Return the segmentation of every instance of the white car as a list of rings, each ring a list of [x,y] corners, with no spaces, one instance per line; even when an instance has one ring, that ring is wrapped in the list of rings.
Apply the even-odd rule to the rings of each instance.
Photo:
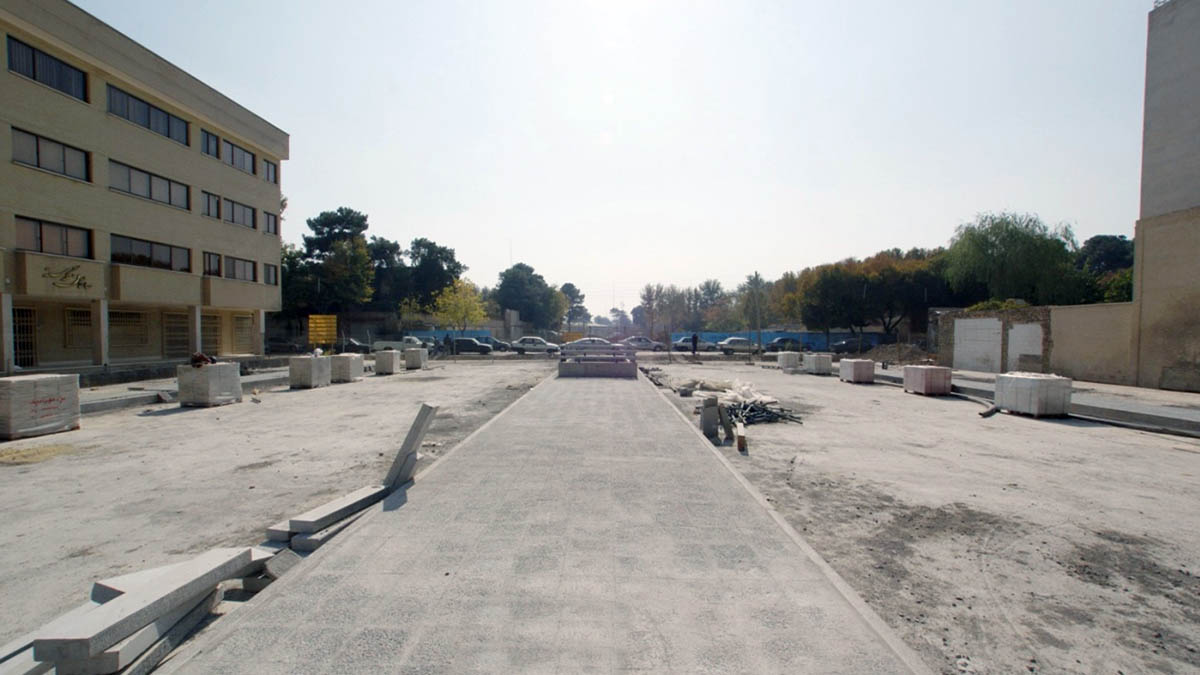
[[[676,351],[691,351],[692,347],[691,336],[685,336],[675,340],[672,344],[672,349]],[[698,338],[697,345],[697,351],[703,351],[710,352],[717,350],[717,345],[702,338]]]
[[[518,354],[533,353],[553,353],[559,351],[559,345],[547,342],[542,338],[534,336],[526,336],[513,341],[511,344],[512,349]]]
[[[654,341],[644,336],[631,336],[622,341],[623,344],[636,350],[647,351],[659,351],[666,348],[661,342]]]
[[[565,343],[560,347],[563,349],[597,347],[612,347],[614,344],[605,339],[597,337],[587,337]]]
[[[746,338],[738,337],[730,337],[717,343],[716,348],[722,351],[724,354],[729,355],[736,353],[750,353],[755,354],[759,352],[758,346]]]

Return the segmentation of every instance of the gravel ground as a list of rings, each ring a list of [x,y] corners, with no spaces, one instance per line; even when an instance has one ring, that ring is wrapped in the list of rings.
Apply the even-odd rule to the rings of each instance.
[[[0,571],[0,644],[28,631],[87,600],[91,581],[180,560],[212,547],[251,545],[262,541],[264,527],[383,478],[422,401],[441,406],[421,449],[426,463],[461,440],[551,372],[555,361],[539,360],[438,362],[430,369],[313,390],[272,389],[240,404],[210,409],[182,409],[171,404],[131,409],[85,418],[81,430],[0,445]]]
[[[749,455],[724,448],[735,465],[933,669],[947,673],[1071,672],[1193,672],[1200,668],[1200,586],[1195,565],[1200,558],[1200,509],[1200,441],[1071,420],[1039,420],[1002,414],[981,420],[978,405],[961,399],[920,397],[887,385],[848,385],[832,377],[792,376],[754,366],[710,363],[662,366],[670,376],[742,380],[801,413],[805,423],[749,426]],[[688,414],[699,401],[668,395]]]

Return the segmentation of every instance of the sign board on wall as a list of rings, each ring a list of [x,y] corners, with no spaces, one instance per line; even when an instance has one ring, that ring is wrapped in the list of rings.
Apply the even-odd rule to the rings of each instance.
[[[581,339],[584,337],[584,333],[575,331],[564,331],[561,335],[561,339],[564,343],[573,341]]]
[[[337,336],[337,315],[309,315],[308,320],[308,341],[310,345],[331,345],[335,343]]]

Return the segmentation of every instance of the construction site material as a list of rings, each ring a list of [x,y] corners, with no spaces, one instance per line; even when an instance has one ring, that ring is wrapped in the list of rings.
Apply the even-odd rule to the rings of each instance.
[[[700,423],[702,433],[709,439],[715,439],[718,435],[718,399],[715,397],[705,397],[701,410]]]
[[[666,378],[661,368],[655,367],[639,367],[639,369],[655,386],[660,387],[666,386],[665,385]],[[689,392],[694,389],[688,388]]]
[[[603,377],[636,379],[638,373],[636,362],[630,361],[585,361],[581,360],[567,361],[559,362],[558,371],[558,376],[563,378],[578,377]]]
[[[803,371],[809,374],[820,375],[830,375],[832,372],[832,355],[827,353],[810,353],[804,355],[803,364]]]
[[[179,404],[184,407],[212,407],[241,402],[243,397],[239,365],[235,363],[217,363],[195,367],[188,365],[179,365],[177,369]]]
[[[795,369],[800,367],[801,361],[801,354],[798,352],[778,352],[777,362],[779,369]]]
[[[878,362],[896,365],[932,365],[936,359],[936,355],[924,351],[918,347],[908,344],[888,344],[875,347],[861,355],[861,358],[872,360]]]
[[[735,402],[728,404],[727,408],[730,418],[737,423],[751,424],[760,423],[770,423],[786,421],[801,423],[802,419],[791,410],[772,403],[752,402]]]
[[[374,353],[375,359],[375,371],[377,375],[389,375],[398,373],[403,369],[402,363],[402,351],[384,349]]]
[[[209,614],[222,598],[222,592],[218,589],[196,606],[181,619],[161,638],[125,669],[121,671],[121,675],[145,675],[154,671],[160,663],[178,647]]]
[[[731,416],[726,406],[721,403],[718,407],[719,420],[723,428],[725,441],[728,442],[734,438],[734,428]]]
[[[195,598],[203,591],[214,587],[250,562],[250,550],[246,548],[233,553],[228,549],[218,549],[202,554],[187,564],[173,568],[159,576],[153,584],[130,591],[81,615],[60,617],[42,629],[40,637],[33,642],[34,658],[40,661],[82,660],[95,656],[158,618]]]
[[[265,532],[267,540],[271,542],[276,542],[287,543],[291,538],[293,533],[290,529],[289,520],[285,520],[267,528]]]
[[[282,549],[266,561],[264,567],[264,572],[266,576],[272,579],[277,579],[297,565],[303,559],[290,549]]]
[[[839,380],[851,383],[874,383],[875,362],[871,360],[861,359],[842,359],[839,363]]]
[[[1008,412],[1031,415],[1035,417],[1050,416],[1064,416],[1068,414],[1071,405],[1072,379],[1049,374],[1018,372],[997,375],[995,381],[995,406]]]
[[[736,425],[735,432],[736,446],[738,451],[743,453],[748,452],[747,438],[743,422],[737,422]]]
[[[331,382],[336,383],[346,383],[356,381],[362,378],[364,370],[362,354],[339,354],[331,357]]]
[[[289,384],[291,388],[315,388],[330,385],[332,380],[331,357],[323,356],[298,356],[289,358]]]
[[[77,374],[52,374],[46,373],[0,378],[0,439],[9,440],[38,436],[76,429],[80,427],[79,378]]]
[[[405,367],[409,370],[422,369],[426,367],[428,359],[428,350],[424,348],[410,348],[404,350],[403,354],[405,363]]]
[[[349,494],[319,506],[289,520],[289,528],[292,532],[300,534],[317,532],[351,514],[361,510],[383,498],[389,491],[388,487],[377,485],[363,487]]]
[[[292,550],[303,552],[311,552],[315,551],[366,513],[367,511],[363,510],[346,517],[317,532],[306,534],[297,534],[291,541]]]
[[[190,615],[195,615],[197,622],[212,609],[219,600],[220,591],[206,591],[202,595],[157,619],[127,638],[91,658],[79,661],[60,661],[55,664],[56,675],[103,675],[116,672],[131,665],[145,652],[151,648]],[[195,626],[194,622],[188,629]]]
[[[417,460],[417,453],[439,407],[423,403],[412,424],[382,484],[390,490],[394,490],[411,479]]]
[[[937,366],[909,365],[903,367],[903,383],[905,391],[926,395],[946,395],[951,393],[951,368]]]
[[[54,668],[54,663],[35,661],[33,654],[33,642],[42,632],[38,630],[21,636],[0,647],[0,675],[39,675],[47,672]],[[90,611],[99,605],[93,602],[87,602],[63,614],[60,618],[79,615]]]

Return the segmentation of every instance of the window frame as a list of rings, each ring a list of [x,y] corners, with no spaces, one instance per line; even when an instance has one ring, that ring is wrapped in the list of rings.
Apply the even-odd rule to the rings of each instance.
[[[278,164],[263,157],[264,171],[264,178],[266,181],[276,185],[279,183],[278,174]]]
[[[257,265],[256,261],[238,258],[234,256],[225,255],[224,258],[224,279],[243,281],[254,283],[258,282],[257,273]],[[240,265],[249,265],[250,278],[245,278],[239,275],[240,270],[245,268]]]
[[[221,140],[220,136],[201,127],[201,149],[202,153],[209,156],[217,159],[221,159]],[[208,152],[208,147],[210,138],[215,146],[213,152]]]
[[[222,262],[223,258],[221,254],[205,251],[202,256],[202,265],[203,263],[202,274],[205,276],[214,276],[219,278],[223,277],[223,266]],[[210,271],[209,264],[210,260],[215,260],[216,264],[215,272]]]
[[[263,223],[264,225],[263,232],[267,234],[279,235],[278,214],[276,214],[263,210]]]
[[[54,255],[87,260],[93,260],[95,251],[93,236],[93,231],[85,228],[28,217],[17,214],[14,218],[15,227],[20,228],[23,220],[37,225],[37,248],[31,248],[17,243],[13,249],[34,252],[46,255]],[[62,229],[62,243],[64,252],[60,253],[46,250],[46,226]],[[86,244],[86,255],[78,255],[70,253],[70,241],[68,237],[70,231],[84,232]]]
[[[257,155],[225,138],[221,138],[221,161],[234,168],[252,175],[257,175]],[[247,156],[249,161],[244,161]],[[228,152],[226,152],[226,146],[228,146]],[[241,165],[243,162],[245,166]]]
[[[279,280],[278,267],[279,266],[267,263],[263,263],[263,284],[274,286],[279,286]]]
[[[6,65],[8,70],[20,76],[48,87],[82,102],[90,104],[88,72],[72,65],[64,60],[8,34],[6,44]],[[26,73],[13,67],[14,63],[14,45],[28,49],[30,53],[30,72]],[[80,96],[67,88],[59,79],[65,73],[69,76],[72,72],[77,73],[82,84],[82,90]],[[54,75],[46,74],[46,80],[39,78],[38,55],[52,62],[55,71]]]
[[[257,218],[256,209],[249,205],[227,198],[222,197],[222,220],[228,223],[246,227],[250,229],[257,229]],[[239,214],[243,214],[249,212],[249,223],[238,220]]]
[[[109,189],[119,192],[190,212],[191,208],[190,194],[191,186],[110,158],[109,163]],[[112,168],[115,166],[128,172],[129,179],[128,184],[130,189],[124,189],[120,186],[113,184],[114,173]],[[155,198],[155,179],[166,182],[166,200]],[[135,172],[145,175],[146,194],[140,193],[134,183]],[[185,203],[181,205],[174,202],[175,187],[182,187],[184,191],[184,199]],[[142,183],[142,178],[137,176],[139,185]]]
[[[183,247],[111,233],[110,238],[110,263],[129,265],[176,272],[191,273],[191,249]],[[118,247],[117,239],[128,241],[131,259],[125,260],[117,259],[119,248],[124,250],[124,246]],[[155,263],[155,253],[164,248],[168,250],[167,266]],[[176,268],[174,264],[176,254],[182,251],[187,262],[186,268]],[[147,260],[142,262],[135,259],[140,255],[144,255]],[[138,253],[139,249],[146,253]]]
[[[185,119],[147,101],[108,82],[107,87],[107,104],[106,108],[108,113],[147,129],[159,135],[190,148],[190,122]],[[182,141],[171,132],[176,127],[176,123],[182,126]],[[141,115],[134,112],[140,112],[144,105],[146,118],[144,122],[140,119]],[[166,125],[161,129],[155,127],[160,125]],[[114,105],[114,101],[120,101],[119,105]]]
[[[20,165],[45,171],[76,180],[91,183],[93,174],[92,169],[92,156],[90,152],[74,146],[13,126],[11,130],[13,151],[14,155],[12,161]],[[63,167],[62,171],[43,165],[42,160],[42,141],[60,146],[62,155]],[[16,134],[22,134],[34,138],[34,147],[35,163],[30,163],[16,157],[17,147],[16,140]],[[82,177],[68,173],[67,150],[83,153],[83,162],[84,176]]]

